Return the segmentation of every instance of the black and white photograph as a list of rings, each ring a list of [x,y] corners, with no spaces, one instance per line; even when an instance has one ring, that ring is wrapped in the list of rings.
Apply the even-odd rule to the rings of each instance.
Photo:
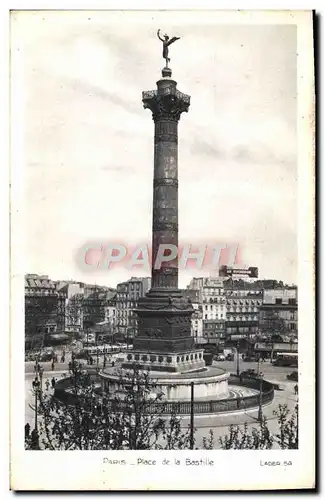
[[[314,367],[313,146],[314,93],[312,15],[311,11],[110,11],[16,10],[10,15],[12,164],[11,169],[11,272],[12,286],[11,315],[11,400],[13,489],[195,489],[193,473],[210,477],[199,489],[243,489],[312,488],[314,483],[314,373]],[[64,473],[72,455],[40,452],[101,452],[96,481],[79,453],[80,468],[74,463],[70,477]],[[221,462],[236,466],[246,460],[242,450],[253,452],[254,472],[248,476],[243,466],[233,484],[217,475]],[[52,469],[40,474],[32,463]],[[170,484],[164,484],[171,468],[173,476]]]

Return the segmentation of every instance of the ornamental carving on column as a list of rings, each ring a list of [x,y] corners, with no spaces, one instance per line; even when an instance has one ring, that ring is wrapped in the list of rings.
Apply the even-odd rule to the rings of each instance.
[[[176,223],[170,222],[158,221],[154,220],[153,223],[153,230],[156,231],[162,231],[166,230],[173,231],[178,231],[178,224]]]
[[[147,108],[151,110],[153,115],[153,120],[156,122],[163,119],[178,122],[182,112],[187,112],[190,105],[190,96],[182,93],[175,88],[176,87],[172,85],[164,89],[164,93],[160,93],[156,90],[142,92],[142,99],[145,110]]]
[[[169,186],[178,187],[178,180],[173,178],[155,178],[153,182],[154,189],[156,187],[162,187]]]

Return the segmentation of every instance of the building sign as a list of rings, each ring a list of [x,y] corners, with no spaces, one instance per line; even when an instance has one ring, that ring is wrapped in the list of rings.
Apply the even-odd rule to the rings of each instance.
[[[252,278],[258,278],[258,268],[256,267],[250,267],[247,269],[240,269],[234,268],[224,265],[225,266],[220,266],[219,271],[219,276],[222,277],[242,276],[246,276]]]

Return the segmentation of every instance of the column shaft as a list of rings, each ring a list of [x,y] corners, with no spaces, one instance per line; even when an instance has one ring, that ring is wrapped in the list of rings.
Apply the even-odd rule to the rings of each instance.
[[[152,288],[170,288],[177,289],[178,285],[178,256],[176,255],[173,259],[166,262],[162,262],[160,269],[156,268],[158,263],[156,260],[159,249],[162,249],[161,245],[173,245],[173,249],[178,249],[178,140],[178,121],[175,119],[160,119],[155,120],[154,174],[153,187],[153,209],[152,262]],[[166,250],[165,255],[170,255],[170,252]]]

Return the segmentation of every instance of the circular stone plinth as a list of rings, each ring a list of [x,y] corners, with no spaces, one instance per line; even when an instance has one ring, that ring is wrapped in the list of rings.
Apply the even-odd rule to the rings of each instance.
[[[220,367],[210,366],[195,371],[183,373],[157,372],[154,371],[148,372],[155,386],[154,392],[164,394],[164,399],[171,401],[186,401],[191,399],[191,383],[194,382],[195,386],[195,398],[229,398],[228,379],[230,374]],[[132,372],[128,369],[117,369],[113,367],[107,367],[99,373],[102,380],[104,392],[112,394],[123,391],[123,373],[127,379],[127,374]]]

